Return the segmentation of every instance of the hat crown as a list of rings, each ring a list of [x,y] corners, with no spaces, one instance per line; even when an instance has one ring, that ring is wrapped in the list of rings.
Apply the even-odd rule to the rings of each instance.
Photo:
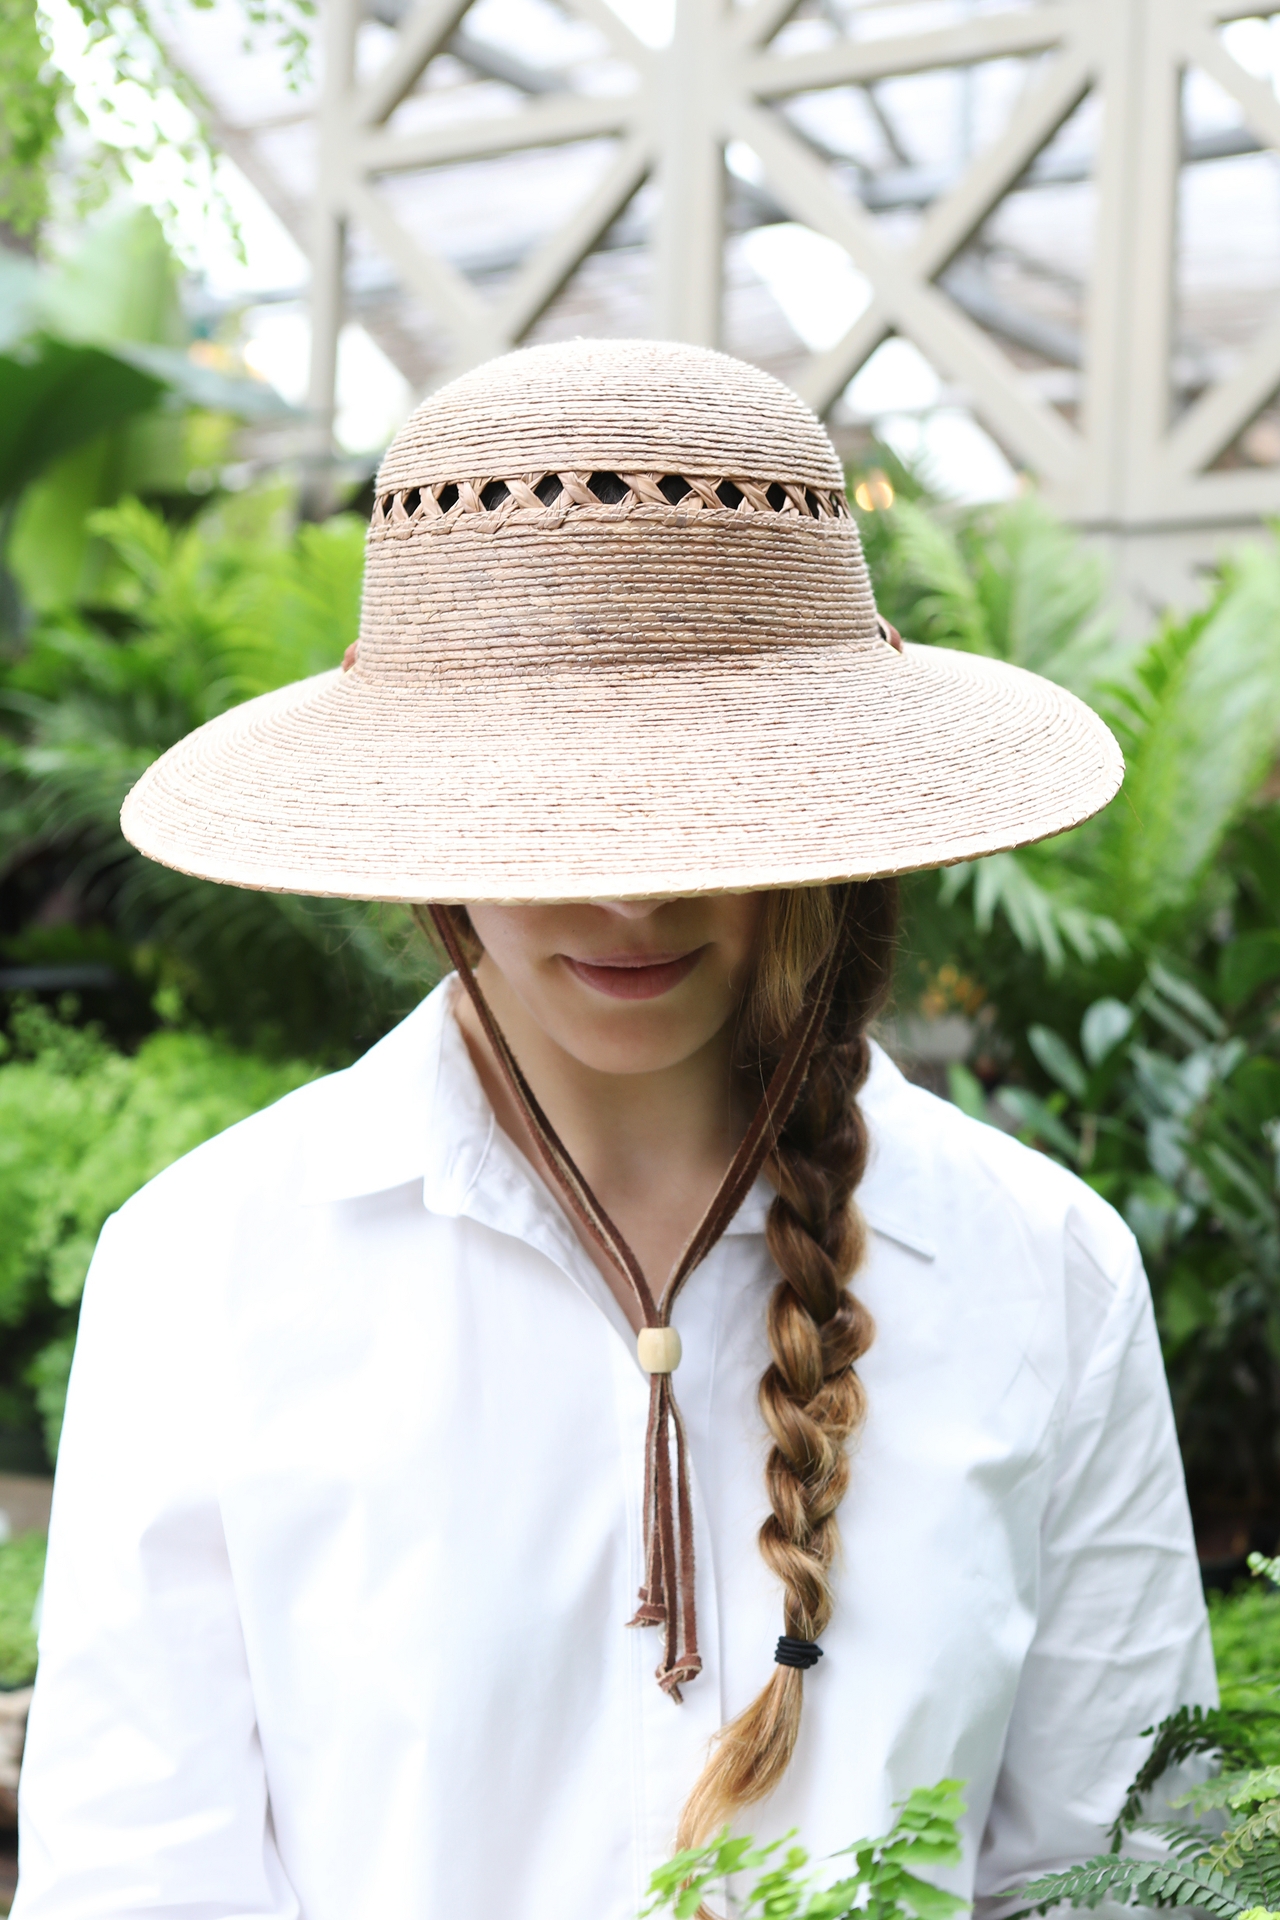
[[[567,471],[598,471],[746,478],[832,489],[843,485],[841,464],[821,422],[795,392],[762,370],[713,350],[673,342],[641,340],[579,340],[525,349],[488,362],[436,391],[416,409],[389,447],[377,479],[379,489]]]

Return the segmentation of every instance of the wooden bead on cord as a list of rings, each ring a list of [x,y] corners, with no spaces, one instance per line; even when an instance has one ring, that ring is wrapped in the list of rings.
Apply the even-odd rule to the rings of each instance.
[[[675,1328],[668,1326],[642,1328],[637,1337],[637,1351],[640,1365],[649,1374],[668,1374],[676,1371],[682,1356],[682,1347],[679,1334]]]

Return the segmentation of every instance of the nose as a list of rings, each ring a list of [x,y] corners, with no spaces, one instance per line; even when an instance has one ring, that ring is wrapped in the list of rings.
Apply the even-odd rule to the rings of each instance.
[[[637,900],[596,900],[590,904],[616,917],[628,920],[640,920],[648,917],[668,903],[665,899],[639,899]]]

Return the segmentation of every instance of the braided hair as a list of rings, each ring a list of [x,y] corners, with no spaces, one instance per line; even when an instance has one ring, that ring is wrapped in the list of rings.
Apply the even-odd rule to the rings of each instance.
[[[867,1162],[869,1136],[856,1100],[871,1064],[866,1028],[888,995],[897,916],[897,885],[882,879],[835,887],[778,892],[768,899],[756,973],[744,1007],[738,1046],[739,1069],[767,1080],[813,977],[836,939],[847,894],[846,949],[830,1011],[801,1093],[781,1136],[772,1164],[777,1193],[767,1218],[767,1244],[781,1276],[768,1306],[767,1325],[772,1357],[759,1385],[759,1405],[773,1442],[764,1471],[771,1509],[758,1535],[762,1556],[783,1585],[785,1634],[815,1642],[830,1621],[833,1604],[830,1570],[838,1545],[837,1512],[850,1476],[848,1444],[864,1419],[865,1394],[854,1367],[873,1339],[872,1317],[848,1288],[865,1252],[865,1227],[853,1197]],[[702,1845],[742,1808],[766,1796],[784,1775],[797,1742],[803,1703],[802,1670],[778,1664],[759,1696],[723,1729],[681,1815],[676,1847]]]
[[[854,1368],[874,1337],[871,1316],[848,1288],[865,1252],[865,1226],[853,1200],[868,1156],[868,1135],[857,1099],[870,1065],[868,1026],[888,996],[897,923],[897,886],[892,878],[775,892],[767,897],[754,971],[739,1018],[735,1065],[745,1081],[767,1084],[802,1008],[808,988],[839,937],[845,944],[833,998],[801,1092],[780,1136],[771,1164],[777,1190],[765,1232],[780,1277],[768,1307],[767,1325],[772,1357],[759,1386],[759,1404],[773,1442],[764,1471],[771,1509],[758,1535],[762,1556],[783,1585],[785,1633],[806,1642],[818,1640],[832,1616],[831,1566],[838,1546],[837,1512],[849,1480],[849,1443],[865,1416],[865,1394]],[[778,1665],[758,1697],[723,1729],[680,1817],[677,1847],[701,1845],[741,1809],[772,1792],[789,1765],[799,1733],[803,1701],[802,1670]],[[452,910],[470,963],[482,952],[466,910]]]

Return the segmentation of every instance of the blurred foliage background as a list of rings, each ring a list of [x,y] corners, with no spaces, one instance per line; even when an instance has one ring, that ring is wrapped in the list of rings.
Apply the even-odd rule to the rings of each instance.
[[[88,223],[78,243],[49,264],[0,247],[0,1017],[0,1468],[44,1471],[55,1454],[83,1275],[102,1220],[140,1184],[187,1148],[322,1070],[348,1062],[413,1006],[432,978],[432,963],[406,915],[387,909],[223,890],[168,873],[137,857],[119,835],[119,804],[139,773],[164,748],[232,703],[338,664],[358,622],[364,523],[352,513],[303,524],[288,480],[271,475],[239,493],[217,483],[245,427],[288,413],[269,386],[219,368],[183,320],[176,265],[154,213],[118,203]]]
[[[1203,608],[1136,638],[1120,636],[1110,620],[1105,571],[1030,495],[991,509],[952,511],[924,499],[911,474],[885,471],[894,505],[860,517],[881,605],[890,620],[913,639],[987,652],[1068,685],[1104,716],[1122,742],[1128,771],[1120,797],[1098,818],[1056,840],[907,882],[907,937],[898,991],[907,1051],[930,1021],[953,1038],[941,1061],[941,1087],[975,1116],[1010,1129],[1079,1172],[1123,1213],[1140,1241],[1151,1275],[1202,1550],[1208,1563],[1230,1567],[1280,1525],[1280,925],[1280,546],[1247,547],[1208,584]]]
[[[54,1456],[83,1271],[101,1220],[150,1174],[203,1137],[315,1074],[351,1059],[414,1005],[433,978],[431,958],[400,911],[217,889],[142,862],[119,836],[120,800],[148,762],[191,728],[243,698],[337,664],[357,624],[364,516],[352,510],[309,525],[282,471],[232,493],[217,481],[246,426],[281,408],[271,390],[216,365],[184,322],[173,261],[154,215],[117,204],[87,223],[77,245],[50,262],[0,250],[0,999],[5,1049],[0,1071],[0,1466],[41,1470]],[[1152,1276],[1202,1547],[1225,1570],[1280,1534],[1280,544],[1259,542],[1208,580],[1201,609],[1135,636],[1115,630],[1104,567],[1028,493],[1000,506],[961,509],[932,498],[922,480],[879,448],[849,479],[883,612],[909,639],[985,652],[1050,675],[1090,702],[1119,734],[1130,770],[1121,797],[1097,820],[1046,845],[911,879],[896,1010],[884,1036],[915,1073],[985,1122],[1010,1129],[1078,1171],[1124,1213],[1141,1242]]]

